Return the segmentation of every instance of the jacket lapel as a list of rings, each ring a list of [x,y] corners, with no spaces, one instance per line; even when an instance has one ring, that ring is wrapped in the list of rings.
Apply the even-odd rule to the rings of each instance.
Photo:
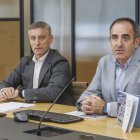
[[[34,62],[33,61],[29,61],[25,68],[26,68],[25,72],[26,70],[26,76],[28,77],[28,81],[26,81],[27,86],[30,88],[34,87],[33,86],[33,80],[34,66]]]
[[[138,61],[136,62],[132,65],[130,65],[126,72],[124,80],[122,84],[122,86],[121,90],[124,91],[125,91],[125,89],[128,83],[135,72],[136,71],[137,71],[138,66],[140,63]]]
[[[125,91],[125,89],[128,83],[131,78],[131,77],[133,74],[133,72],[134,74],[140,64],[140,47],[138,47],[133,57],[132,58],[132,59],[129,65],[125,75],[124,81],[123,81],[121,90],[124,91]]]
[[[50,48],[50,50],[46,58],[47,59],[45,59],[40,72],[39,80],[38,87],[39,87],[44,77],[44,76],[48,70],[49,70],[51,66],[51,62],[53,57],[53,52]]]
[[[109,76],[110,85],[107,85],[113,88],[110,88],[111,97],[113,101],[116,101],[117,100],[116,96],[115,85],[115,66],[114,62],[111,62],[110,69],[110,73],[108,74]]]

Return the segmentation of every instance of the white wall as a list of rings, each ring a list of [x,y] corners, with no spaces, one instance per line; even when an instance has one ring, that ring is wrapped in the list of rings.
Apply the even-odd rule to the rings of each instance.
[[[0,18],[19,18],[19,0],[0,0]]]

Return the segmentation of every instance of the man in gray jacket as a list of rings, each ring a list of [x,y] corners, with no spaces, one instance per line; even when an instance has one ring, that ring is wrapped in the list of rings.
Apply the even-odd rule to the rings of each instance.
[[[33,53],[33,55],[25,57],[22,58],[19,64],[13,71],[0,85],[0,101],[4,101],[12,99],[21,96],[19,97],[25,98],[26,101],[53,102],[66,85],[71,79],[72,78],[70,68],[68,62],[64,57],[60,55],[58,51],[50,48],[51,44],[53,41],[53,37],[51,33],[51,28],[47,23],[40,21],[30,25],[28,32],[29,36],[30,43]],[[67,104],[71,105],[75,102],[73,102],[73,96],[69,93],[71,92],[64,92],[57,102],[58,103]]]
[[[139,33],[139,28],[135,21],[129,18],[121,18],[117,19],[111,24],[110,29],[110,38],[109,38],[111,45],[112,50],[112,54],[102,57],[99,62],[97,68],[96,73],[91,83],[87,89],[81,96],[77,102],[77,106],[79,110],[81,110],[87,114],[102,114],[103,112],[107,112],[108,114],[112,116],[116,116],[118,97],[119,99],[118,91],[122,91],[127,92],[131,94],[140,94],[140,49],[138,45],[139,43],[138,39]]]

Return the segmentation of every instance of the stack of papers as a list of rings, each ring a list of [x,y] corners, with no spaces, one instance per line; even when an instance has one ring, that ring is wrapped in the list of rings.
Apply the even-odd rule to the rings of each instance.
[[[7,102],[9,103],[4,103],[0,104],[0,113],[6,112],[14,110],[21,108],[23,108],[35,106],[35,104],[24,103],[18,102]]]
[[[108,116],[106,115],[104,115],[100,114],[102,115],[97,114],[87,115],[84,113],[80,111],[71,111],[73,112],[64,113],[67,114],[80,117],[83,118],[87,118],[97,120],[95,119],[100,119]]]

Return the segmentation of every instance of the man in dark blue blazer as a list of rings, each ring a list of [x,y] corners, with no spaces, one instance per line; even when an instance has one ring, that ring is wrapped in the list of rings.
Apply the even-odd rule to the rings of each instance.
[[[23,57],[21,60],[19,64],[13,71],[0,85],[0,101],[4,101],[12,99],[20,96],[21,97],[28,101],[50,102],[53,102],[66,85],[71,79],[72,77],[69,65],[67,60],[62,56],[60,54],[58,51],[50,48],[51,44],[53,41],[53,37],[51,33],[51,28],[47,23],[40,21],[30,25],[28,32],[29,36],[30,44],[34,55]],[[71,92],[64,92],[60,98],[57,102],[58,103],[66,104],[71,105],[74,103],[73,96],[69,93]]]

